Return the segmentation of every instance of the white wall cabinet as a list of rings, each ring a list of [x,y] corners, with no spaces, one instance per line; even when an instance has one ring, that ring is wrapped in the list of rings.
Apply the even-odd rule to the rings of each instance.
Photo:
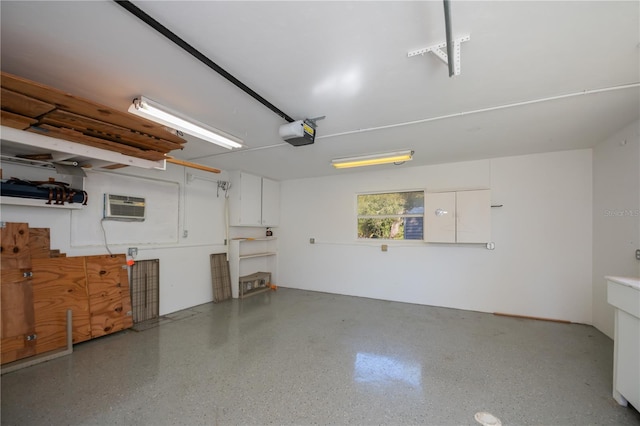
[[[434,193],[425,193],[424,225],[425,241],[433,243],[486,243],[491,241],[491,199],[490,190],[471,190],[465,191]]]
[[[276,227],[279,223],[280,187],[279,182],[244,172],[235,171],[230,173],[231,186],[229,200],[229,208],[230,226],[253,226]]]
[[[620,277],[607,277],[607,300],[615,309],[613,384],[613,397],[621,405],[627,406],[627,401],[635,407],[640,407],[640,280],[636,279]]]
[[[234,239],[230,241],[229,252],[229,265],[232,293],[232,298],[238,298],[240,295],[239,283],[240,277],[250,275],[259,272],[269,272],[273,283],[277,283],[276,268],[277,264],[276,237],[267,237],[254,239],[250,238]]]

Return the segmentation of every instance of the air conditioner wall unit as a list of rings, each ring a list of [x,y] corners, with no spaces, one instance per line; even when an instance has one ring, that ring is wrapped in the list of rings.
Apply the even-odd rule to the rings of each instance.
[[[130,221],[145,221],[145,198],[111,194],[104,194],[104,219]]]

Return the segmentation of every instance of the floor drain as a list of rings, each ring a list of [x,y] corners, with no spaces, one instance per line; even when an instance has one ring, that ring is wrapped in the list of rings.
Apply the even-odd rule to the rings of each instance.
[[[498,418],[491,414],[486,412],[479,412],[475,414],[475,420],[484,426],[501,426],[502,424],[501,422]]]

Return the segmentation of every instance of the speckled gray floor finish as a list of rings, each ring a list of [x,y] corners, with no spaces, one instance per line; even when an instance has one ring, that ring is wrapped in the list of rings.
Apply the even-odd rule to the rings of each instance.
[[[474,425],[474,413],[486,410],[501,419],[504,425],[640,425],[640,415],[632,408],[619,407],[611,397],[612,341],[593,327],[499,317],[479,313],[286,289],[273,293],[216,304],[206,304],[172,315],[158,326],[140,332],[127,331],[75,346],[72,355],[2,376],[2,425],[70,424],[129,425],[264,424],[364,424]]]

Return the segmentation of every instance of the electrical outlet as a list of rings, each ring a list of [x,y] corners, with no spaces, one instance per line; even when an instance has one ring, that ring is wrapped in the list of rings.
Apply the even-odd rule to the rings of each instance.
[[[188,236],[188,230],[183,230],[183,238],[187,238]]]
[[[309,241],[310,244],[315,244],[315,238],[310,238]]]
[[[387,244],[383,244],[382,246],[381,244],[381,251],[386,252],[388,251],[388,246]]]
[[[640,249],[637,249],[635,253],[636,259],[640,260]]]
[[[132,257],[133,257],[137,256],[138,252],[138,249],[134,247],[132,248],[128,248],[128,255]]]

